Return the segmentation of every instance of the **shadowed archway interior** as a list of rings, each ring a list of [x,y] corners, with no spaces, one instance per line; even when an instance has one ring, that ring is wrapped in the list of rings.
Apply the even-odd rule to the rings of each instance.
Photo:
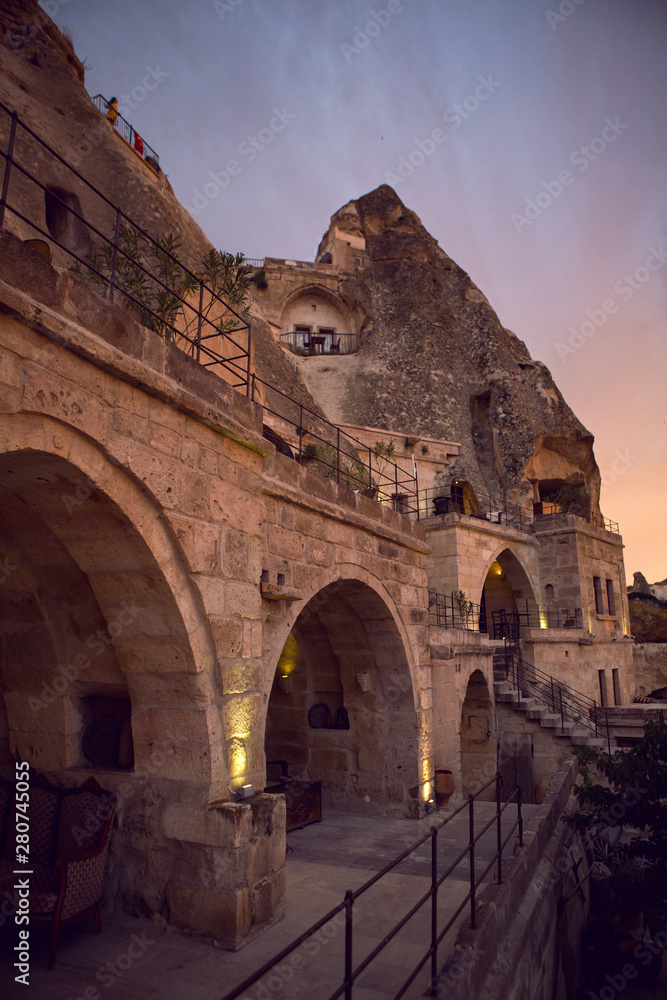
[[[415,707],[410,670],[400,634],[387,605],[371,588],[359,581],[335,581],[314,596],[299,615],[291,634],[299,651],[286,666],[284,656],[274,679],[267,715],[266,734],[266,760],[287,760],[291,776],[322,781],[323,805],[352,811],[400,815],[416,815],[423,795],[418,716]]]

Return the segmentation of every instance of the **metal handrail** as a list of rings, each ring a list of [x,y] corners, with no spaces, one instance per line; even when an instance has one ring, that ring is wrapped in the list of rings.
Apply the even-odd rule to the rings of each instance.
[[[123,116],[115,109],[115,120],[111,123],[121,137],[144,159],[153,159],[159,169],[159,157],[157,153]],[[91,99],[102,115],[106,117],[111,104],[99,93]],[[140,146],[136,140],[140,140]]]
[[[595,527],[600,528],[614,534],[620,534],[619,523],[589,510],[584,512],[577,510],[564,511],[556,504],[551,503],[547,501],[541,501],[539,506],[543,509],[541,513],[534,513],[534,521],[542,523],[568,516],[572,516],[585,521]],[[550,510],[544,510],[549,506]]]
[[[302,356],[342,355],[356,353],[359,349],[357,336],[353,334],[337,333],[339,332],[328,333],[297,331],[291,331],[280,335],[280,343],[293,353]]]
[[[606,739],[608,751],[611,751],[611,738],[608,712],[596,700],[573,688],[568,684],[525,661],[521,656],[516,646],[506,640],[505,645],[505,657],[508,677],[513,687],[523,695],[537,697],[551,707],[553,714],[560,715],[560,731],[564,734],[564,722],[569,721],[594,733],[598,739],[602,734]]]
[[[524,531],[530,530],[533,522],[533,512],[518,505],[510,503],[506,500],[490,494],[477,494],[455,498],[451,496],[449,486],[446,485],[420,490],[418,508],[419,520],[449,514],[459,514],[493,523],[511,526]]]
[[[431,930],[429,947],[394,995],[393,1000],[400,1000],[421,970],[430,962],[431,994],[435,995],[438,966],[438,947],[465,908],[470,904],[470,926],[475,930],[477,914],[477,890],[495,864],[497,883],[502,883],[503,852],[517,830],[519,846],[523,848],[523,825],[521,791],[518,786],[501,806],[502,776],[498,773],[439,823],[432,825],[430,830],[356,890],[348,890],[343,900],[277,954],[225,995],[221,1000],[235,1000],[267,974],[321,928],[340,913],[345,912],[344,968],[341,982],[326,1000],[334,1000],[343,996],[348,1000],[354,1000],[354,983],[420,909],[431,901]],[[428,841],[431,846],[431,886],[393,926],[368,955],[355,966],[353,962],[354,938],[354,902]],[[439,889],[466,855],[470,860],[469,891],[442,928],[438,928],[437,907]],[[464,810],[468,810],[468,843],[442,875],[438,871],[438,834]],[[479,796],[491,785],[495,785],[495,813],[480,831],[476,831],[474,805]],[[475,846],[495,822],[496,826],[496,852],[480,874],[475,865]],[[517,807],[517,816],[511,828],[503,830],[502,815],[514,800]]]
[[[220,365],[236,378],[232,386],[248,391],[250,358],[250,327],[248,322],[195,274],[187,269],[173,254],[164,248],[43,140],[13,112],[0,101],[0,109],[10,117],[11,123],[7,152],[0,151],[0,156],[6,161],[0,203],[0,228],[4,225],[6,211],[10,212],[108,285],[108,295],[110,302],[116,293],[121,294],[154,321],[172,332],[177,346],[205,366]],[[113,213],[115,221],[113,238],[101,231],[72,206],[65,203],[54,191],[49,194],[74,218],[113,249],[111,273],[106,275],[36,222],[25,215],[9,202],[9,182],[12,168],[47,193],[47,186],[17,160],[14,152],[18,126],[100,199]],[[155,312],[118,284],[119,258],[128,260],[177,301],[197,317],[197,334],[194,338]],[[199,309],[125,252],[118,242],[124,220],[154,247],[180,267],[183,274],[196,281],[200,288]],[[237,327],[223,333],[202,311],[203,290],[239,323]],[[227,356],[216,351],[206,341],[216,337],[231,347],[231,354]],[[231,334],[245,334],[246,345],[239,344]],[[201,333],[205,325],[213,333]]]
[[[265,412],[279,418],[291,426],[294,444],[284,443],[290,456],[303,464],[311,462],[328,470],[326,475],[338,483],[390,506],[401,513],[410,513],[417,506],[417,480],[391,460],[379,458],[372,447],[345,432],[318,412],[253,374],[250,381],[250,399],[257,402],[258,387],[264,387],[277,397],[281,409],[274,409],[266,397],[260,402]]]

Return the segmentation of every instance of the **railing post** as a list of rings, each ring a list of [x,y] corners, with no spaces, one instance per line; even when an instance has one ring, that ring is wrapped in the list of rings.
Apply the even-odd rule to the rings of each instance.
[[[253,373],[251,380],[251,401],[254,402],[255,396],[255,376]]]
[[[469,854],[470,876],[471,912],[471,928],[476,929],[476,910],[475,887],[475,854],[474,831],[474,798],[470,794],[469,801]]]
[[[302,452],[303,428],[303,403],[300,403],[299,429],[299,458],[301,458]]]
[[[247,349],[246,372],[246,395],[248,395],[250,391],[251,365],[251,328],[249,323],[247,326]],[[254,374],[253,376],[253,388],[254,386]]]
[[[502,881],[502,836],[501,823],[502,819],[500,793],[502,780],[500,774],[496,775],[496,810],[497,832],[497,852],[498,856],[497,863],[497,879],[499,885]]]
[[[518,820],[519,842],[519,846],[522,847],[523,845],[523,821],[521,808],[522,802],[521,788],[518,785],[517,790],[517,808]]]
[[[198,363],[200,360],[200,355],[201,335],[203,316],[203,298],[204,286],[203,281],[200,281],[199,305],[198,310],[198,322],[196,338],[196,359]]]
[[[353,1000],[353,981],[352,976],[353,954],[353,909],[354,896],[351,890],[347,890],[345,897],[345,954],[344,958],[345,966],[345,1000]]]
[[[340,428],[337,428],[337,451],[336,474],[336,480],[339,485],[340,482],[340,466],[341,462],[340,451]]]
[[[115,229],[114,233],[112,262],[111,273],[109,281],[109,301],[113,301],[116,276],[118,249],[118,240],[120,227],[121,213],[120,208],[116,208],[116,214]]]
[[[5,165],[5,169],[3,181],[2,192],[0,199],[0,229],[4,224],[4,219],[8,193],[11,168],[13,161],[13,154],[18,116],[17,112],[13,111],[11,117],[11,121]]]
[[[561,726],[561,733],[564,733],[564,723],[563,708],[562,691],[562,687],[559,685],[560,706]]]
[[[437,950],[437,933],[438,929],[437,914],[437,896],[438,892],[437,877],[437,827],[431,826],[431,878],[432,882],[431,887],[432,894],[431,899],[431,983],[430,994],[437,995],[434,985],[438,975]]]

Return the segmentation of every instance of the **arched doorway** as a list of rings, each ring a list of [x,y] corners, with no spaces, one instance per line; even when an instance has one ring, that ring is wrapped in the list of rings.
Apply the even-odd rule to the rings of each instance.
[[[492,640],[502,640],[519,641],[521,626],[538,625],[537,607],[532,586],[527,574],[519,560],[510,549],[506,548],[498,554],[489,567],[484,583],[481,600],[481,616],[483,620],[480,625],[481,631],[487,631]]]
[[[389,607],[371,587],[357,580],[338,580],[320,590],[306,605],[296,619],[273,682],[267,712],[265,749],[267,761],[286,760],[290,775],[322,782],[323,806],[370,814],[419,815],[423,801],[431,795],[429,775],[420,764],[420,730],[410,671],[401,635]]]
[[[479,670],[475,670],[469,679],[462,708],[460,728],[461,789],[464,796],[474,793],[496,774],[496,746],[494,706],[484,674]],[[492,787],[482,794],[482,799],[490,800],[495,797],[495,791]]]
[[[91,774],[118,797],[117,821],[110,840],[107,898],[112,908],[143,916],[162,909],[173,868],[183,851],[179,838],[166,834],[162,819],[167,803],[186,801],[202,810],[229,785],[219,713],[214,704],[214,658],[206,638],[206,627],[175,542],[149,495],[94,444],[57,422],[14,415],[8,427],[0,417],[0,432],[6,445],[17,447],[0,455],[0,502],[3,514],[0,530],[0,734],[4,764],[18,757],[63,786],[77,785]],[[113,744],[108,756],[100,755],[100,742],[109,747],[113,719],[126,734],[123,753]],[[104,723],[106,736],[96,740],[97,723]],[[52,445],[59,455],[43,449]]]

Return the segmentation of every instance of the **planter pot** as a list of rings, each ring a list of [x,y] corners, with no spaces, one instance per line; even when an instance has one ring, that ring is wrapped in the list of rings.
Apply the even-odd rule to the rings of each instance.
[[[451,508],[451,500],[449,496],[433,497],[433,503],[436,515],[443,515],[449,513]]]
[[[437,805],[442,808],[446,808],[449,802],[450,797],[455,791],[455,782],[451,771],[445,769],[435,770],[435,792]]]

